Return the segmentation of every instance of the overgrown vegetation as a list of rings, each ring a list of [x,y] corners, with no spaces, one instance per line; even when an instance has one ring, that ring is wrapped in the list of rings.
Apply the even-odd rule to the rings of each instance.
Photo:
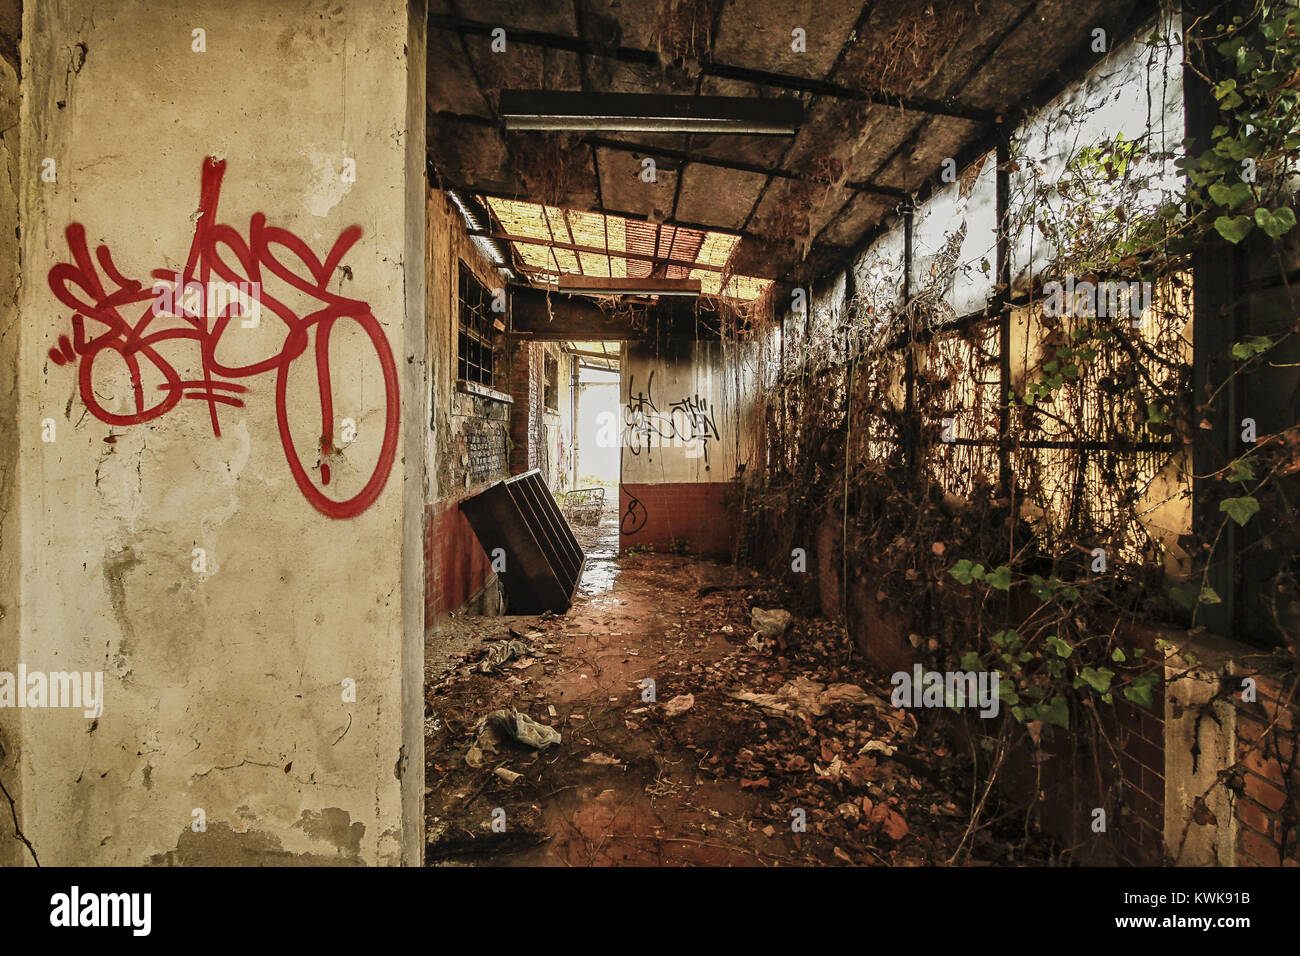
[[[1017,139],[1002,170],[1013,184],[1004,231],[1029,268],[995,289],[989,313],[955,324],[945,301],[956,280],[956,256],[939,255],[906,302],[889,261],[862,267],[837,323],[791,311],[784,319],[783,363],[766,412],[770,468],[747,487],[747,555],[789,575],[790,553],[800,546],[821,557],[821,586],[832,587],[853,631],[902,632],[935,670],[997,670],[1008,720],[985,722],[953,709],[981,776],[975,792],[989,793],[1001,773],[1027,781],[1026,834],[1052,761],[1070,750],[1092,780],[1078,805],[1116,808],[1127,782],[1119,760],[1140,711],[1158,707],[1166,662],[1177,670],[1198,664],[1187,643],[1201,633],[1204,609],[1225,599],[1209,585],[1208,570],[1230,527],[1250,530],[1240,554],[1286,555],[1262,591],[1271,602],[1275,636],[1295,666],[1300,535],[1287,486],[1300,471],[1300,429],[1289,419],[1282,428],[1242,437],[1241,451],[1210,474],[1194,475],[1192,449],[1230,408],[1229,395],[1246,376],[1294,363],[1297,306],[1288,279],[1288,253],[1294,257],[1296,155],[1300,140],[1300,12],[1292,5],[1260,0],[1250,14],[1222,24],[1192,23],[1188,60],[1213,88],[1222,116],[1208,144],[1160,142],[1149,115],[1146,136],[1088,141],[1057,162]],[[1221,240],[1277,265],[1267,325],[1232,345],[1235,368],[1205,396],[1193,392],[1190,269],[1193,253]],[[1069,276],[1071,286],[1129,283],[1107,310],[1082,298],[1055,302],[1039,290]],[[1147,37],[1148,70],[1182,71],[1180,40],[1165,28]],[[982,799],[971,807],[970,833],[989,825]],[[1217,502],[1216,521],[1192,523],[1194,494],[1202,511]],[[1148,308],[1125,310],[1145,287]],[[996,254],[983,265],[996,281]]]

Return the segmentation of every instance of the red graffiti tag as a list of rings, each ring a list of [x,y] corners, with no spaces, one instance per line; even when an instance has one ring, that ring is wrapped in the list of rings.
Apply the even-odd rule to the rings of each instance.
[[[341,260],[363,232],[358,225],[343,230],[322,262],[303,240],[289,230],[268,225],[264,213],[252,214],[246,239],[235,227],[217,222],[216,215],[226,163],[210,157],[203,164],[199,210],[191,247],[177,283],[207,289],[218,279],[233,286],[257,288],[261,309],[282,321],[286,333],[279,350],[247,365],[226,365],[217,358],[218,346],[232,319],[242,314],[237,303],[212,311],[206,303],[199,309],[176,308],[174,317],[159,314],[156,289],[121,275],[107,246],[98,245],[92,262],[82,224],[69,224],[65,233],[73,262],[56,264],[48,274],[50,289],[71,312],[72,336],[61,335],[49,356],[59,366],[79,361],[79,393],[89,413],[107,424],[125,426],[149,422],[166,414],[184,398],[207,402],[214,434],[221,436],[217,405],[243,407],[247,386],[235,381],[274,372],[277,423],[286,461],[302,493],[317,510],[331,518],[351,518],[374,503],[388,479],[396,455],[400,403],[396,366],[383,330],[367,303],[330,292],[327,286]],[[321,419],[319,437],[321,458],[333,454],[334,415],[330,363],[330,336],[339,321],[353,321],[368,337],[378,359],[384,382],[385,428],[376,466],[361,491],[345,501],[327,497],[313,481],[293,445],[286,402],[290,367],[310,347],[314,350]],[[95,394],[95,362],[108,351],[116,354],[128,370],[134,397],[134,411],[122,415],[106,409]],[[200,348],[202,377],[185,381],[158,349],[172,339],[192,339]],[[267,279],[275,277],[312,304],[297,311],[265,292]],[[156,395],[147,394],[141,372],[145,362],[163,380]],[[329,464],[320,463],[321,486],[330,484]],[[166,281],[174,276],[170,270],[153,270],[153,278]],[[122,315],[138,312],[134,324]]]

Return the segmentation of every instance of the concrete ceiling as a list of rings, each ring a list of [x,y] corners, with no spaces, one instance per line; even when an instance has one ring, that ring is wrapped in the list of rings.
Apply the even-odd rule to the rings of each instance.
[[[947,157],[970,158],[990,146],[1000,121],[1013,122],[1035,97],[1078,76],[1097,55],[1090,50],[1093,28],[1103,27],[1113,43],[1131,32],[1154,8],[1138,0],[713,0],[431,0],[429,25],[428,142],[432,172],[448,188],[740,234],[733,272],[801,282],[823,275],[893,214],[900,198],[924,187]],[[496,111],[502,88],[797,98],[803,103],[805,121],[796,136],[505,132]],[[644,184],[637,176],[644,156],[656,159],[658,183]],[[492,52],[492,30],[506,29],[506,50]],[[792,29],[806,32],[806,52],[792,51]]]

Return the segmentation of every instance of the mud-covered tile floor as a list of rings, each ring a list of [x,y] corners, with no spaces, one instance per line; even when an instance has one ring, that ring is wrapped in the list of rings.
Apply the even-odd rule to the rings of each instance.
[[[943,865],[963,846],[962,863],[1026,862],[1025,851],[989,828],[966,834],[971,798],[960,782],[970,763],[934,734],[920,731],[911,713],[890,707],[886,675],[870,672],[834,622],[796,617],[779,641],[757,635],[750,611],[783,606],[780,595],[752,572],[696,558],[651,553],[620,556],[608,545],[610,528],[592,529],[584,545],[592,555],[574,606],[566,615],[456,619],[429,640],[426,673],[426,855],[430,865]],[[539,749],[518,741],[487,716],[502,710],[534,721],[531,736],[557,731],[561,740]]]

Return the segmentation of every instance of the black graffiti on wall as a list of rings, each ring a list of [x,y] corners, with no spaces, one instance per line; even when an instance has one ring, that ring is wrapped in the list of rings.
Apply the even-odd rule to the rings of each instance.
[[[682,444],[688,449],[699,449],[697,454],[688,453],[688,457],[704,457],[706,471],[709,469],[709,442],[721,438],[708,401],[697,393],[685,396],[668,404],[664,413],[660,411],[653,398],[654,371],[651,371],[645,392],[635,392],[635,376],[629,376],[628,397],[625,407],[625,443],[634,456],[646,452],[648,461],[652,461],[651,448],[665,444]]]
[[[644,527],[648,519],[648,513],[643,503],[624,486],[620,484],[621,489],[627,500],[627,507],[621,518],[620,531],[622,535],[633,535]]]

